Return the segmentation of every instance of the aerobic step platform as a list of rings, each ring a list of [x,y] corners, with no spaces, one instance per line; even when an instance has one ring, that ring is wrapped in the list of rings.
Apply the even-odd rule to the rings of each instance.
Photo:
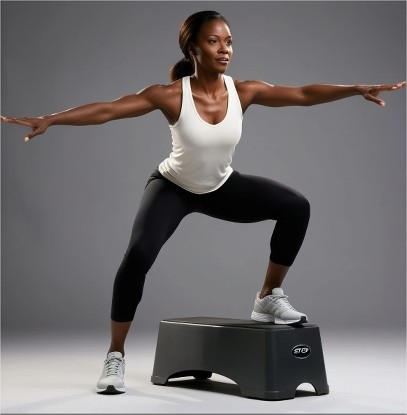
[[[214,373],[227,377],[238,385],[243,396],[267,400],[293,399],[297,388],[301,383],[310,383],[314,388],[317,395],[329,394],[329,388],[327,381],[319,327],[308,323],[298,326],[278,325],[247,320],[206,317],[189,317],[185,318],[164,319],[160,323],[153,372],[151,379],[152,384],[165,385],[169,379],[190,376],[200,380],[208,379]]]

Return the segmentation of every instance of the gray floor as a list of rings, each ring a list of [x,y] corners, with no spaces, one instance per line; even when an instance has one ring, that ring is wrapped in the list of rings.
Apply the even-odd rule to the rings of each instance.
[[[406,386],[405,333],[390,331],[359,330],[351,332],[321,332],[330,394],[316,397],[311,386],[304,384],[299,387],[295,399],[280,401],[265,401],[245,398],[241,396],[237,385],[227,378],[214,374],[211,380],[201,382],[185,379],[171,382],[170,386],[158,386],[150,383],[155,351],[156,333],[133,333],[127,344],[126,365],[126,394],[107,397],[94,393],[94,385],[100,373],[107,343],[106,336],[87,333],[64,334],[46,333],[12,335],[2,333],[2,413],[314,413],[406,413],[405,390]]]

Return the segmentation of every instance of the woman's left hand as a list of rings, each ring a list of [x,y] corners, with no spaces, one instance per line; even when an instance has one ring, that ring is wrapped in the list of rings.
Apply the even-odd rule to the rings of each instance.
[[[383,106],[385,105],[385,102],[377,97],[383,91],[392,91],[397,90],[406,86],[406,81],[395,84],[385,85],[358,85],[357,87],[359,92],[365,99],[373,102]]]

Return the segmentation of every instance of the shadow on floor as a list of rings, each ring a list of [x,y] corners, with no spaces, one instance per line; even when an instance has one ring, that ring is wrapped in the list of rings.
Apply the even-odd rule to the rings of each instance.
[[[240,389],[238,385],[234,383],[233,384],[209,379],[204,380],[186,379],[181,380],[169,380],[167,384],[162,387],[182,388],[192,390],[196,390],[205,391],[213,393],[218,393],[226,395],[242,397],[246,397],[242,395]],[[297,391],[296,390],[295,398],[301,398],[313,396],[317,396],[315,391],[301,389],[303,383]],[[254,397],[249,399],[255,399]]]
[[[185,380],[170,380],[164,387],[172,387],[204,391],[215,393],[220,393],[226,395],[238,396],[242,396],[239,388],[237,384],[234,384],[212,380],[209,379],[205,380],[183,379]]]

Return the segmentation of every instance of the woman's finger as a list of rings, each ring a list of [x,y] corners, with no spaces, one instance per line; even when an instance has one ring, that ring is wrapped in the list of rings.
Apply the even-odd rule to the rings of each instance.
[[[406,86],[406,81],[402,82],[396,84],[392,86],[392,89],[399,89]]]
[[[391,84],[371,85],[366,85],[365,88],[366,93],[373,94],[377,94],[383,91],[393,91],[401,88],[406,86],[406,81],[395,84]]]
[[[34,137],[44,133],[46,130],[47,129],[43,127],[39,127],[37,128],[33,128],[33,131],[29,134],[26,135],[24,139],[25,141],[26,142],[30,140]]]
[[[12,123],[29,126],[33,126],[34,124],[34,120],[30,118],[24,117],[7,117],[1,116],[1,120],[7,122]]]
[[[39,134],[40,133],[36,133],[36,135],[34,132],[30,134],[28,134],[24,137],[24,141],[27,142],[35,136]]]
[[[32,133],[26,135],[24,139],[26,141],[24,142],[28,142],[31,139],[37,135],[41,134],[41,132],[37,131],[34,130]]]
[[[373,95],[369,93],[368,93],[364,95],[364,97],[365,99],[373,102],[379,105],[384,106],[385,106],[385,102],[382,100],[377,98]]]
[[[13,118],[4,116],[1,116],[1,121],[12,123],[13,122]]]
[[[395,84],[385,85],[380,85],[372,88],[376,88],[380,90],[384,90],[389,91],[402,88],[403,87],[406,85],[406,81]]]

